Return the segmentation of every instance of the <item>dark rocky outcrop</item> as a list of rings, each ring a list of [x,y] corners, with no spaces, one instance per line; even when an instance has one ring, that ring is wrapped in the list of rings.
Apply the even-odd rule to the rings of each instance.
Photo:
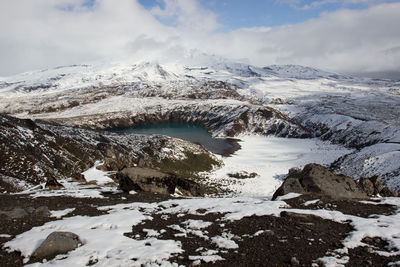
[[[358,182],[358,184],[361,190],[363,190],[368,196],[372,196],[377,194],[378,192],[374,186],[374,185],[370,179],[366,178],[361,178]]]
[[[127,168],[117,173],[117,177],[119,181],[119,185],[122,190],[128,192],[132,190],[137,191],[141,191],[158,193],[163,194],[174,194],[176,185],[175,179],[177,178],[173,175],[167,174],[156,170],[144,168],[137,168]]]
[[[318,164],[311,163],[305,166],[303,170],[295,169],[290,170],[288,176],[280,187],[273,195],[273,200],[280,196],[293,192],[303,194],[312,194],[325,196],[334,199],[354,199],[367,198],[367,194],[359,188],[354,180],[347,176],[333,173],[327,168]]]
[[[202,195],[200,186],[196,182],[186,179],[176,177],[176,175],[164,173],[160,171],[152,169],[146,168],[135,167],[133,168],[127,168],[117,173],[117,179],[118,177],[120,187],[123,191],[128,192],[132,190],[137,191],[141,191],[157,193],[162,194],[171,194],[175,193],[176,187],[183,195],[190,196],[198,196]]]
[[[201,196],[203,195],[203,191],[200,185],[194,181],[188,179],[178,178],[176,180],[176,186],[183,196]]]
[[[392,190],[387,187],[383,187],[381,183],[381,179],[380,176],[374,176],[370,178],[363,178],[359,179],[358,184],[359,187],[369,196],[377,196],[379,195],[383,197],[396,197],[399,195],[394,191]]]
[[[75,249],[83,244],[78,235],[70,232],[52,232],[34,252],[32,255],[31,259],[35,261],[39,261],[43,259],[47,259],[47,260],[51,259],[60,254],[65,254]]]
[[[383,197],[398,197],[398,193],[392,190],[387,187],[383,187],[381,191],[378,193]]]

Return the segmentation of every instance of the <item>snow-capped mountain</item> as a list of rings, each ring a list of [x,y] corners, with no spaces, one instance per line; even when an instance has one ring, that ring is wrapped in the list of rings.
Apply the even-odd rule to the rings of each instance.
[[[399,189],[400,154],[398,146],[400,142],[400,96],[400,82],[351,77],[300,66],[290,65],[259,67],[219,60],[189,65],[177,63],[163,64],[145,62],[132,64],[118,63],[68,66],[0,78],[0,112],[23,118],[42,119],[69,125],[83,126],[97,129],[172,120],[194,123],[205,126],[214,136],[235,136],[245,133],[253,133],[291,137],[317,137],[355,150],[350,154],[337,160],[335,166],[355,178],[363,176],[381,175],[384,183],[395,189]]]

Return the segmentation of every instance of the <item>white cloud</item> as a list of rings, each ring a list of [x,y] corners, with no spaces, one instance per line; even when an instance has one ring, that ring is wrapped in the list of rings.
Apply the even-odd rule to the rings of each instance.
[[[149,11],[144,8],[135,0],[97,0],[93,6],[84,5],[86,0],[1,0],[0,5],[0,76],[33,69],[51,67],[101,59],[154,60],[160,61],[181,58],[188,55],[194,49],[263,66],[271,64],[301,64],[341,72],[367,72],[400,70],[400,3],[375,5],[365,10],[346,10],[322,14],[319,18],[293,25],[269,28],[240,29],[229,32],[220,32],[216,14],[204,8],[196,0],[164,0],[164,8],[156,7]],[[159,21],[170,21],[165,25]]]
[[[276,0],[276,2],[282,4],[286,4],[294,8],[296,8],[306,10],[311,9],[315,9],[328,5],[334,4],[345,7],[347,6],[358,5],[362,5],[367,6],[381,4],[386,2],[390,2],[390,0],[336,0],[318,0],[311,2],[303,0]]]
[[[400,69],[400,52],[398,48],[400,44],[400,8],[400,3],[376,5],[365,10],[344,10],[331,13],[324,13],[321,17],[297,24],[272,28],[242,29],[225,34],[216,35],[208,42],[212,45],[203,44],[203,49],[228,57],[247,58],[254,64],[258,65],[279,64],[297,64],[317,67],[332,71],[345,72],[370,72],[396,70]]]
[[[190,30],[203,31],[210,32],[215,30],[220,27],[217,21],[217,16],[212,12],[208,10],[203,8],[197,0],[164,0],[165,8],[163,9],[159,6],[152,7],[151,14],[162,19],[165,18],[169,19],[173,21],[175,25],[182,29]]]
[[[93,7],[81,6],[86,1],[61,0],[2,0],[0,4],[0,73],[8,73],[63,64],[68,64],[108,57],[122,57],[136,54],[132,49],[132,43],[146,35],[156,42],[164,41],[174,35],[174,29],[161,24],[145,9],[134,0],[97,0]]]

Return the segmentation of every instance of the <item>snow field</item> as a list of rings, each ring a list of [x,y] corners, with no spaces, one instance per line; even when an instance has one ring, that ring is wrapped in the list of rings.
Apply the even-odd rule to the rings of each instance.
[[[223,167],[209,174],[210,182],[219,184],[224,188],[233,191],[235,194],[249,196],[272,196],[275,191],[281,184],[283,179],[290,168],[297,167],[302,167],[309,163],[318,163],[324,165],[328,165],[341,156],[350,153],[352,150],[315,139],[295,139],[247,135],[237,137],[242,140],[240,143],[241,149],[237,151],[230,157],[219,157],[223,162]],[[256,178],[236,179],[227,175],[243,171],[250,173],[254,172],[258,174]]]

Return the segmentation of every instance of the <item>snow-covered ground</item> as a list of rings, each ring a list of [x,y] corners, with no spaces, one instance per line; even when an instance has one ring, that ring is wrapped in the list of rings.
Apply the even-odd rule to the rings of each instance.
[[[333,145],[328,142],[324,142],[317,139],[294,139],[248,135],[238,136],[241,140],[241,149],[237,151],[230,157],[219,157],[222,159],[224,166],[208,175],[212,184],[221,184],[223,188],[230,190],[240,195],[253,196],[271,196],[281,184],[289,169],[295,167],[302,167],[311,162],[328,165],[340,157],[353,151],[338,145]],[[229,176],[228,174],[242,173],[243,171],[249,174],[254,172],[258,175],[253,178],[237,179]]]
[[[266,215],[279,216],[281,212],[286,210],[297,213],[310,214],[329,220],[342,223],[349,222],[355,228],[343,242],[343,248],[337,250],[333,253],[319,260],[338,266],[348,261],[347,250],[359,246],[367,246],[361,240],[366,237],[374,237],[378,236],[389,242],[392,252],[381,251],[375,248],[373,253],[384,255],[400,255],[400,223],[400,214],[373,216],[369,218],[363,218],[344,214],[338,211],[324,210],[289,209],[286,203],[281,200],[273,201],[258,197],[237,197],[235,198],[201,198],[174,200],[151,204],[145,203],[138,203],[122,204],[98,208],[107,211],[107,214],[93,217],[79,216],[70,217],[50,222],[19,235],[4,245],[10,250],[19,250],[27,263],[30,256],[48,234],[54,231],[68,231],[79,234],[84,244],[69,253],[67,257],[60,255],[48,262],[35,263],[29,266],[84,266],[89,262],[97,262],[96,266],[129,266],[133,265],[166,266],[177,266],[177,264],[169,263],[168,259],[183,252],[182,246],[179,241],[158,239],[159,231],[152,229],[146,229],[147,235],[144,239],[136,239],[127,237],[123,234],[131,231],[133,226],[150,219],[155,215],[168,216],[172,214],[189,214],[200,215],[199,210],[203,210],[201,214],[220,213],[225,214],[218,223],[223,228],[226,222],[232,222],[251,215],[261,216]],[[199,259],[216,261],[223,260],[225,250],[236,250],[238,246],[235,240],[239,240],[243,237],[230,234],[228,230],[217,236],[210,236],[202,229],[208,226],[210,222],[188,220],[179,225],[168,225],[164,226],[180,231],[182,235],[193,233],[215,243],[218,249],[204,254],[189,256],[194,261]],[[400,200],[396,198],[381,199],[380,203],[393,204],[400,208]],[[252,235],[260,235],[259,231]]]

